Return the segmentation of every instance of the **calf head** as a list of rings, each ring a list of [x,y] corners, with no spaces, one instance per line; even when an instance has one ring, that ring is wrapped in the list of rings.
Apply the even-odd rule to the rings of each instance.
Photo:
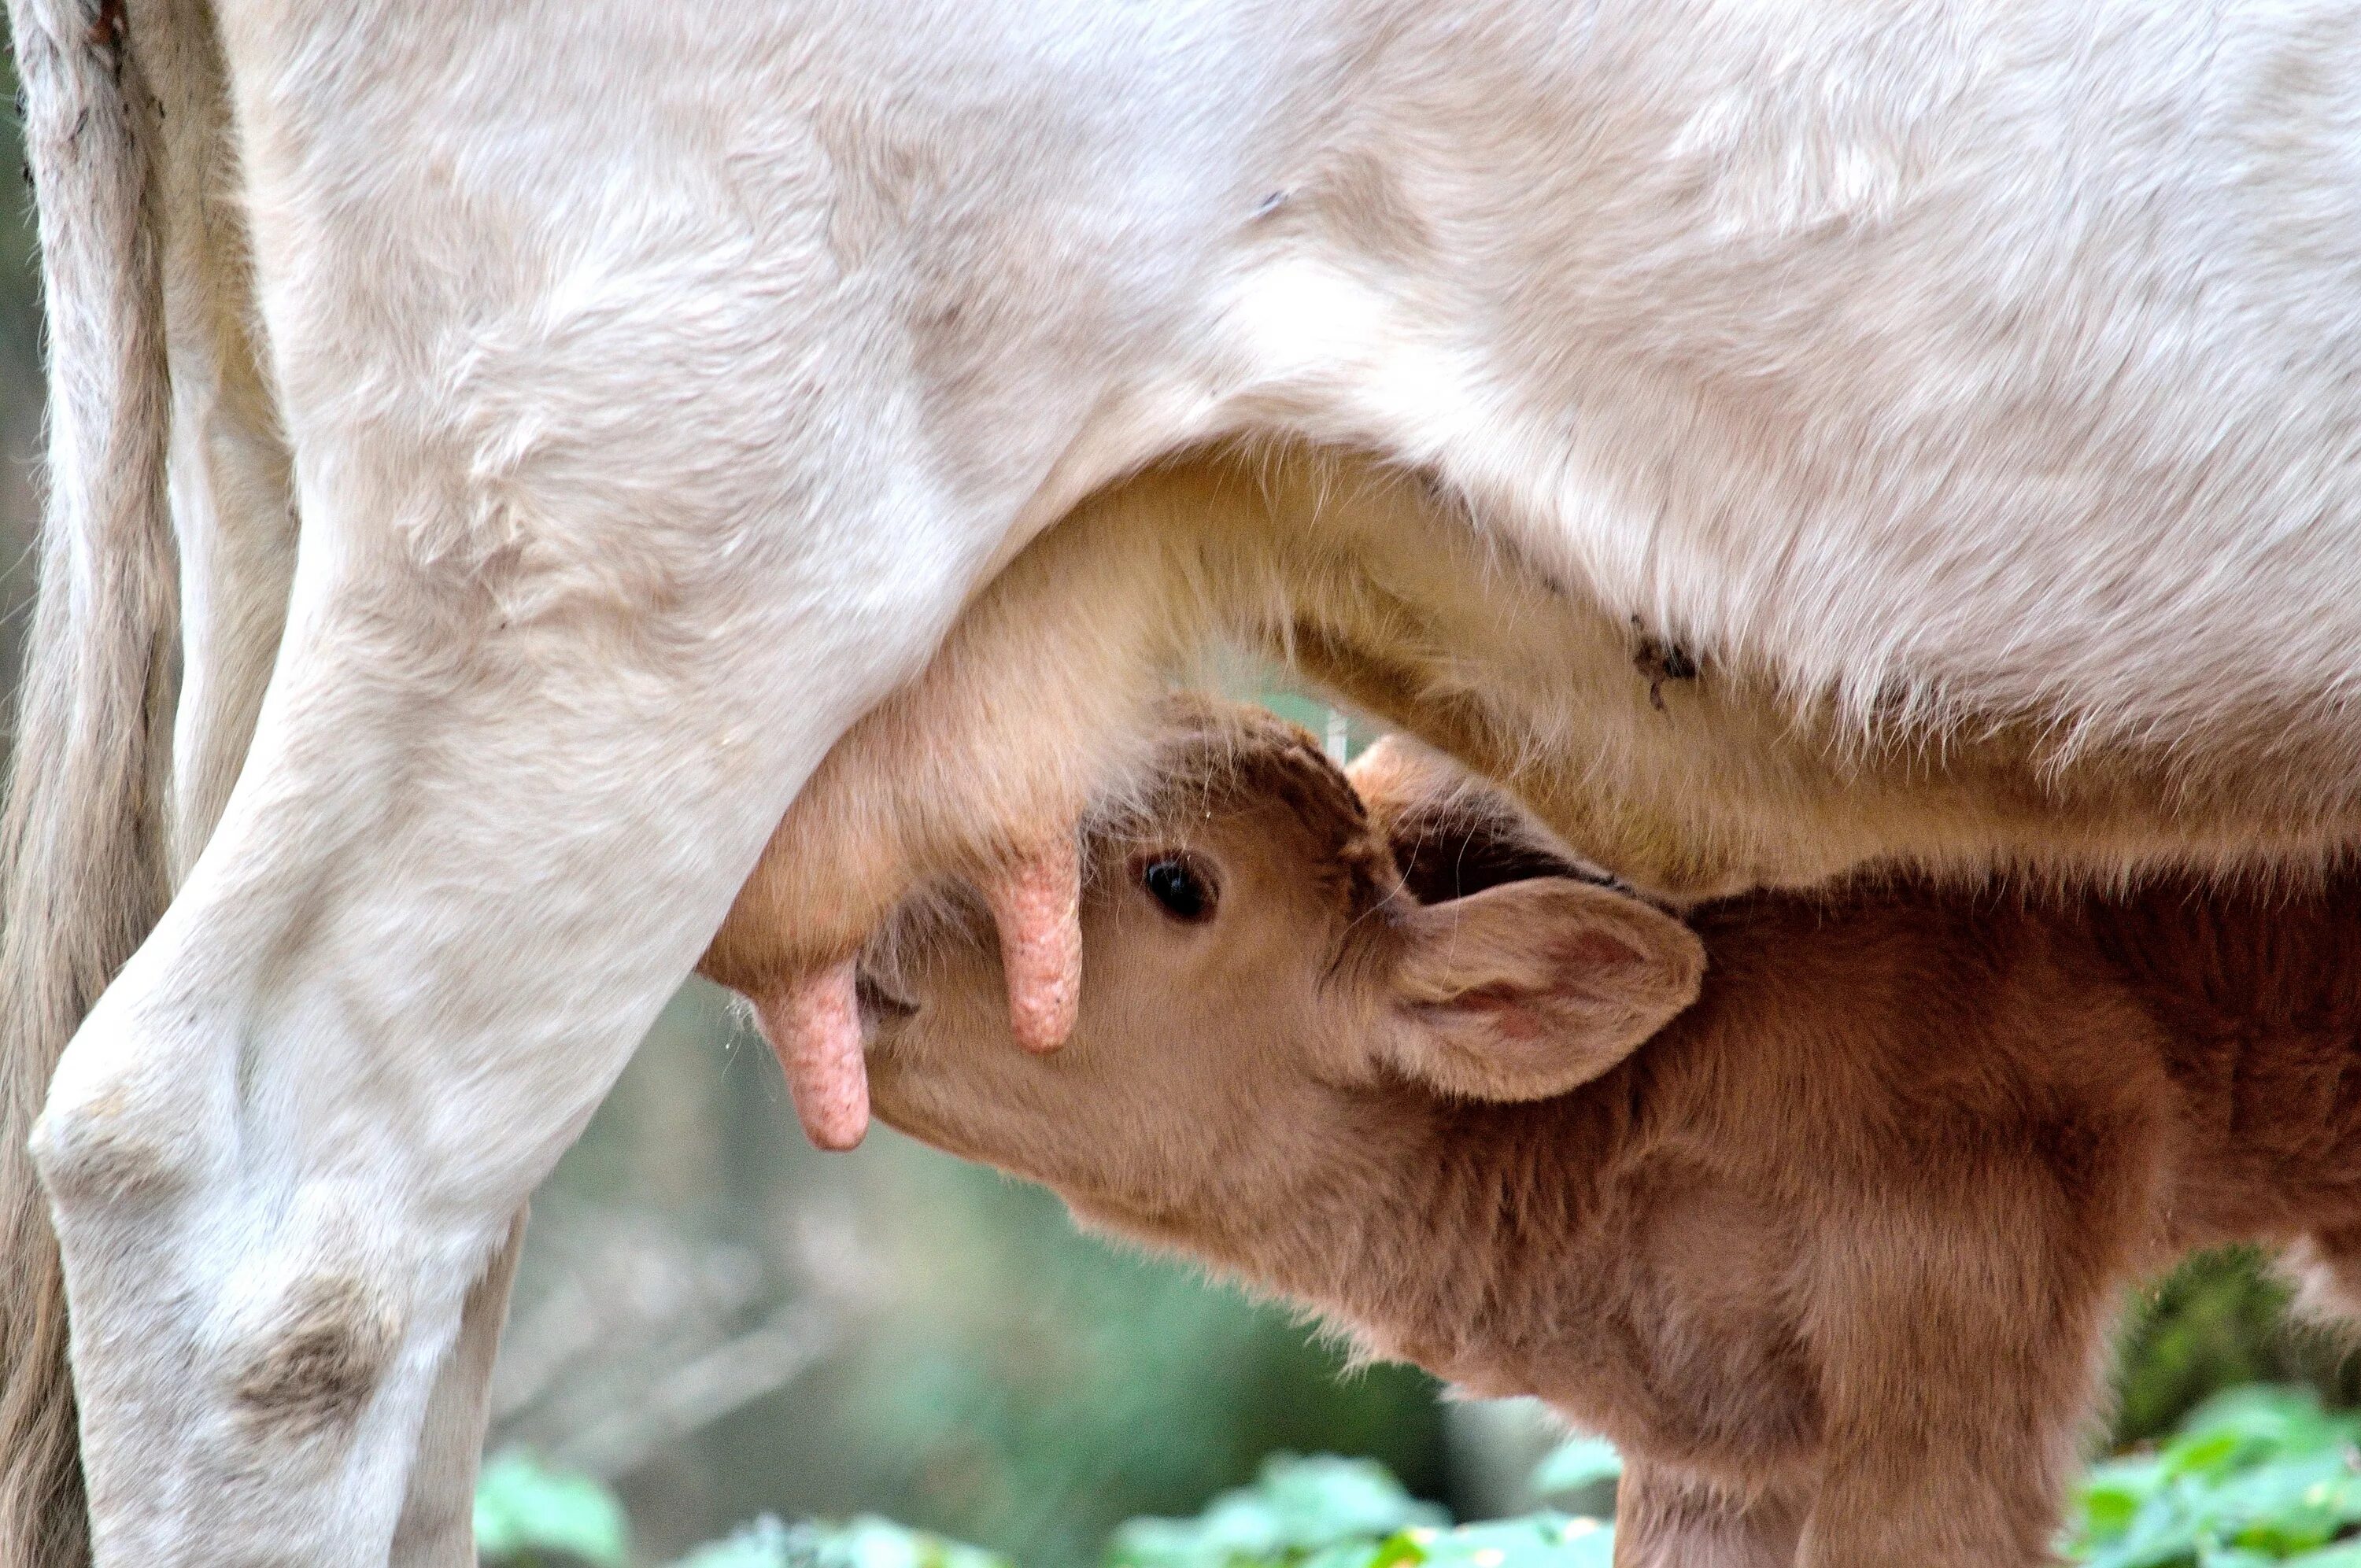
[[[1089,1212],[1182,1218],[1198,1204],[1232,1202],[1365,1114],[1372,1088],[1499,1101],[1554,1096],[1609,1069],[1695,998],[1703,950],[1686,927],[1645,901],[1572,865],[1498,795],[1461,784],[1437,790],[1442,764],[1388,750],[1365,774],[1380,797],[1373,807],[1303,732],[1258,712],[1191,700],[1171,704],[1146,784],[1126,808],[1104,812],[1086,835],[1081,925],[1085,979],[1074,1033],[1054,1057],[1011,1050],[1001,958],[983,908],[956,900],[907,909],[863,960],[860,988],[875,1105],[885,1120],[928,1141],[1048,1182]]]

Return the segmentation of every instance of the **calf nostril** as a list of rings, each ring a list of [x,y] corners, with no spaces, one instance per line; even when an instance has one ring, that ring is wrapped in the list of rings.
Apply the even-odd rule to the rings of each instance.
[[[918,1000],[902,988],[898,974],[882,973],[865,966],[852,975],[852,997],[862,1009],[862,1023],[900,1023],[918,1012]]]
[[[916,1014],[920,1010],[917,1003],[893,989],[874,972],[864,968],[856,973],[855,990],[856,999],[864,1023],[899,1022]]]

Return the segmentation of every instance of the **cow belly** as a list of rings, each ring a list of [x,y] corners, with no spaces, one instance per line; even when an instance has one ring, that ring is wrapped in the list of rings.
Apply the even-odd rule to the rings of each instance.
[[[1675,636],[1537,562],[1498,521],[1472,512],[1425,477],[1357,455],[1289,445],[1199,455],[1142,476],[1093,500],[1059,532],[1105,534],[1098,556],[1141,562],[1146,534],[1177,542],[1185,557],[1161,598],[1213,593],[1223,609],[1192,634],[1245,637],[1348,701],[1512,785],[1575,849],[1669,898],[1702,898],[1748,886],[1810,883],[1882,860],[1966,875],[2008,867],[2065,876],[2111,876],[2165,865],[2218,871],[2317,861],[2361,831],[2347,720],[2334,701],[2283,693],[2266,733],[2242,710],[2178,740],[2089,739],[2085,708],[1847,712],[1836,693],[1806,691],[1727,643]],[[1033,623],[1049,635],[1051,605],[1096,646],[1088,607],[1037,587],[1046,602]],[[1130,617],[1159,594],[1137,588],[1128,601],[1095,593]]]

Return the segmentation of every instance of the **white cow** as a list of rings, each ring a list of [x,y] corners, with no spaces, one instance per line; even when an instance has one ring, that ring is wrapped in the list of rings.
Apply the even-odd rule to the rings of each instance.
[[[474,1430],[519,1209],[714,930],[799,786],[844,729],[922,664],[974,589],[1082,497],[1156,459],[1235,434],[1282,437],[1405,470],[1510,577],[1554,584],[1599,626],[1639,620],[1654,673],[1725,669],[1730,747],[1777,766],[1700,769],[1693,791],[1752,790],[1709,862],[1777,866],[1741,843],[1791,795],[1826,811],[1861,755],[1881,789],[1982,790],[1996,856],[2014,831],[2051,866],[2230,857],[2241,822],[2283,864],[2355,838],[2361,721],[2361,104],[2356,5],[1708,0],[763,0],[711,8],[633,0],[12,1],[53,315],[53,499],[7,838],[5,1209],[23,1280],[6,1309],[0,1557],[48,1565],[80,1551],[55,1299],[23,1132],[49,1198],[69,1298],[96,1556],[107,1564],[464,1563]],[[2036,841],[2053,778],[2143,821],[2136,845]],[[1449,730],[1482,703],[1432,704],[1383,657],[1320,647],[1311,663]],[[1606,752],[1593,784],[1663,798],[1661,740]],[[1631,648],[1589,634],[1568,650],[1569,691],[1631,675]],[[1940,832],[1905,810],[1853,848],[1916,855]],[[1268,527],[1315,529],[1316,507],[1276,508]]]

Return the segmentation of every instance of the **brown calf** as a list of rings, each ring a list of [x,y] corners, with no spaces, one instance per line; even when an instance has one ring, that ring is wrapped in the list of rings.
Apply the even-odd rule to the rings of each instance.
[[[1319,1310],[1367,1346],[1487,1394],[1533,1393],[1625,1448],[1620,1563],[1993,1566],[2044,1563],[2080,1437],[2098,1400],[2107,1330],[2124,1284],[2192,1245],[2249,1238],[2293,1247],[2323,1306],[2351,1300],[2361,1257],[2361,925],[2348,915],[2354,884],[2275,900],[2160,888],[2126,902],[2046,902],[1911,886],[1736,897],[1675,917],[1572,863],[1499,795],[1390,742],[1356,770],[1366,800],[1301,734],[1269,720],[1197,707],[1178,711],[1148,802],[1093,832],[1082,923],[1086,979],[1072,1041],[1054,1058],[1011,1050],[996,949],[982,911],[953,902],[911,910],[864,964],[862,994],[878,1112],[916,1136],[1046,1182],[1086,1221],[1192,1256]]]

